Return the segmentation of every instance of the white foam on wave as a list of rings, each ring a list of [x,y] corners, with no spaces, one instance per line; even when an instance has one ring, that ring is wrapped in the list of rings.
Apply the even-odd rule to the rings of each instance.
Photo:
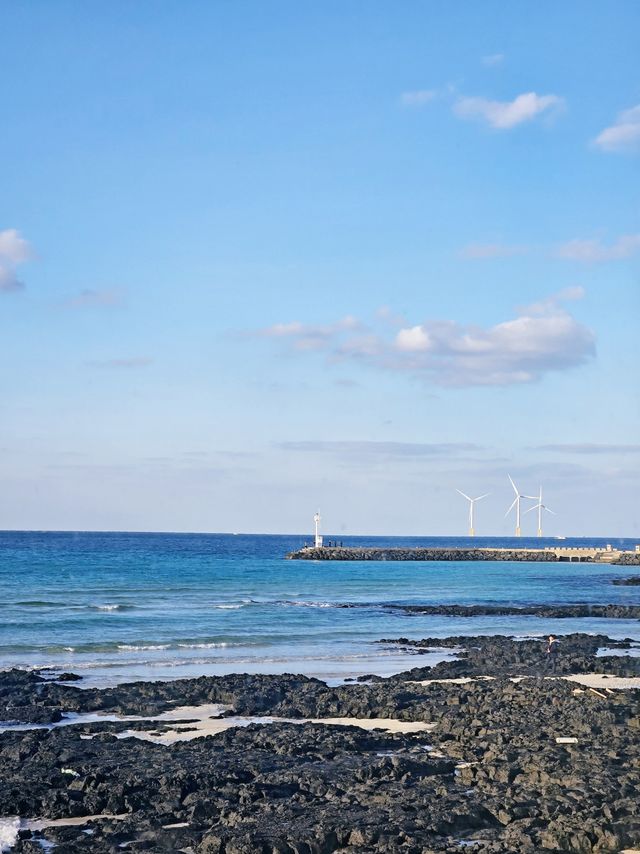
[[[103,604],[91,605],[90,607],[97,610],[111,612],[109,611],[114,611],[123,610],[125,606],[120,604],[108,603]]]
[[[170,644],[143,644],[139,645],[131,644],[119,644],[117,648],[122,651],[143,651],[162,650],[166,650],[170,648]]]
[[[238,610],[246,606],[243,604],[237,604],[217,603],[213,603],[210,607],[217,609],[226,610]]]
[[[337,607],[336,603],[323,601],[294,601],[286,600],[276,603],[286,607],[296,607],[319,608],[324,609]]]
[[[18,832],[20,828],[20,819],[17,817],[0,818],[0,853],[9,851],[15,844],[18,838]]]
[[[179,643],[178,646],[179,648],[190,649],[202,649],[225,648],[229,646],[234,645],[227,642],[205,642],[201,643]]]

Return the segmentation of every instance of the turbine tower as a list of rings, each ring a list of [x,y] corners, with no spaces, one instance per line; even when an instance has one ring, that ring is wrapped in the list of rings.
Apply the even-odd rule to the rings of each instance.
[[[538,524],[537,537],[543,537],[542,526],[542,509],[554,515],[557,515],[542,502],[542,488],[540,485],[539,490],[539,496],[523,496],[539,502],[524,512],[528,513],[533,510],[538,510]]]
[[[460,490],[456,489],[457,492],[469,501],[469,536],[471,537],[475,536],[474,521],[474,508],[475,502],[480,500],[491,494],[487,493],[475,498],[472,498]]]
[[[505,519],[515,506],[516,512],[516,519],[515,536],[520,538],[521,534],[520,519],[521,517],[520,502],[522,498],[526,498],[528,497],[520,493],[513,480],[510,475],[507,475],[512,486],[516,496],[513,502],[510,506],[505,515]]]

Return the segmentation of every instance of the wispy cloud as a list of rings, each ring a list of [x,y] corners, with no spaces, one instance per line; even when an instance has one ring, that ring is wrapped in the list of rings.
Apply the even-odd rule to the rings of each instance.
[[[472,443],[419,443],[388,441],[368,441],[364,440],[340,441],[331,441],[310,440],[306,441],[290,441],[278,443],[277,448],[285,451],[311,453],[327,453],[351,457],[356,456],[378,457],[402,459],[414,459],[418,457],[446,457],[473,452],[483,451],[483,447]]]
[[[105,307],[112,307],[122,304],[122,296],[120,292],[114,289],[85,289],[79,293],[70,297],[63,301],[62,306],[66,308]]]
[[[526,254],[529,250],[527,246],[508,245],[497,243],[470,243],[459,252],[461,256],[468,259],[488,259],[509,257]]]
[[[566,370],[586,363],[595,354],[595,337],[592,331],[574,318],[563,305],[565,301],[578,299],[584,294],[581,288],[573,288],[522,309],[516,317],[487,328],[461,324],[451,320],[429,320],[400,328],[386,326],[379,330],[354,322],[346,327],[338,324],[321,328],[331,331],[320,338],[314,333],[311,338],[313,346],[309,346],[309,328],[302,323],[282,325],[288,330],[287,338],[296,349],[316,350],[324,353],[330,362],[353,361],[378,369],[401,372],[416,376],[432,384],[452,387],[509,385],[535,382],[550,372]]]
[[[89,367],[109,369],[135,369],[149,366],[154,361],[149,357],[126,357],[124,358],[115,358],[104,360],[92,360],[86,363]]]
[[[640,444],[619,444],[597,443],[559,443],[557,444],[548,444],[535,446],[535,450],[557,453],[569,453],[591,455],[626,454],[635,453],[640,453]]]
[[[296,321],[288,323],[277,323],[260,331],[262,336],[273,338],[284,338],[292,341],[297,350],[315,350],[322,349],[339,334],[345,332],[353,332],[361,327],[360,323],[354,316],[346,316],[335,323],[322,325],[316,324],[306,324]]]
[[[534,92],[520,94],[511,101],[501,101],[491,100],[481,97],[460,97],[454,104],[453,109],[455,114],[462,119],[477,119],[485,122],[495,129],[505,130],[530,121],[543,114],[549,115],[556,113],[564,107],[564,100],[556,95],[538,95]]]
[[[29,243],[14,229],[7,229],[0,232],[0,293],[8,293],[24,288],[23,282],[18,278],[17,267],[34,256]]]
[[[621,235],[615,242],[608,245],[604,244],[600,239],[573,239],[558,247],[555,253],[556,257],[587,263],[595,263],[628,258],[640,251],[640,234]]]
[[[499,65],[503,63],[505,56],[502,52],[489,55],[482,57],[482,64],[487,67],[494,67]]]
[[[640,104],[622,112],[618,115],[614,124],[604,129],[594,140],[594,145],[607,152],[620,153],[640,151]]]
[[[430,90],[424,89],[422,90],[407,91],[401,94],[400,101],[401,105],[405,107],[412,107],[414,108],[423,106],[436,98],[437,94],[436,90]]]

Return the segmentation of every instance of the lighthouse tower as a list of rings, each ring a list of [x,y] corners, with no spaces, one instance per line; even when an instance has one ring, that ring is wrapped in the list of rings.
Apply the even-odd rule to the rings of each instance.
[[[315,544],[314,542],[316,548],[321,548],[323,544],[323,538],[319,531],[319,527],[321,519],[319,511],[314,515],[315,531]]]

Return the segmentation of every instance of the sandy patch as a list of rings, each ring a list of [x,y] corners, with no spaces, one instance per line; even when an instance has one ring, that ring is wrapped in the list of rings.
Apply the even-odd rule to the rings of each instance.
[[[609,676],[605,674],[573,674],[565,676],[544,676],[543,679],[563,679],[597,689],[629,689],[640,688],[640,677],[627,677]],[[414,681],[406,683],[417,685],[427,686],[438,683],[445,684],[466,684],[471,682],[495,680],[496,677],[484,676],[477,677],[464,677]],[[509,677],[509,681],[517,683],[530,679],[539,679],[539,676],[518,676],[516,677]]]
[[[49,828],[75,826],[82,826],[90,822],[102,820],[108,820],[119,821],[129,817],[129,814],[99,814],[95,815],[57,819],[21,819],[20,825],[20,829],[28,829],[32,831],[38,831]]]
[[[640,677],[625,677],[609,676],[602,674],[578,674],[566,676],[562,678],[585,686],[602,690],[607,688],[612,689],[629,689],[640,688]]]
[[[231,717],[211,719],[208,715],[198,713],[198,707],[191,707],[190,717],[199,719],[188,724],[178,725],[173,729],[163,732],[151,728],[145,731],[129,730],[118,735],[119,738],[137,738],[159,744],[168,745],[180,742],[217,734],[231,728],[247,726],[251,724],[267,725],[277,723],[291,723],[296,724],[313,723],[331,726],[355,726],[365,730],[382,729],[395,733],[410,733],[434,730],[435,724],[411,721],[403,721],[395,719],[367,719],[352,717],[313,719],[292,719],[272,717]],[[176,715],[176,717],[186,717],[186,715]]]
[[[445,683],[446,684],[465,684],[476,681],[490,681],[495,679],[495,677],[487,676],[480,676],[478,677],[464,677],[446,678],[412,681],[411,681],[406,684],[414,684],[426,686],[433,684]]]

